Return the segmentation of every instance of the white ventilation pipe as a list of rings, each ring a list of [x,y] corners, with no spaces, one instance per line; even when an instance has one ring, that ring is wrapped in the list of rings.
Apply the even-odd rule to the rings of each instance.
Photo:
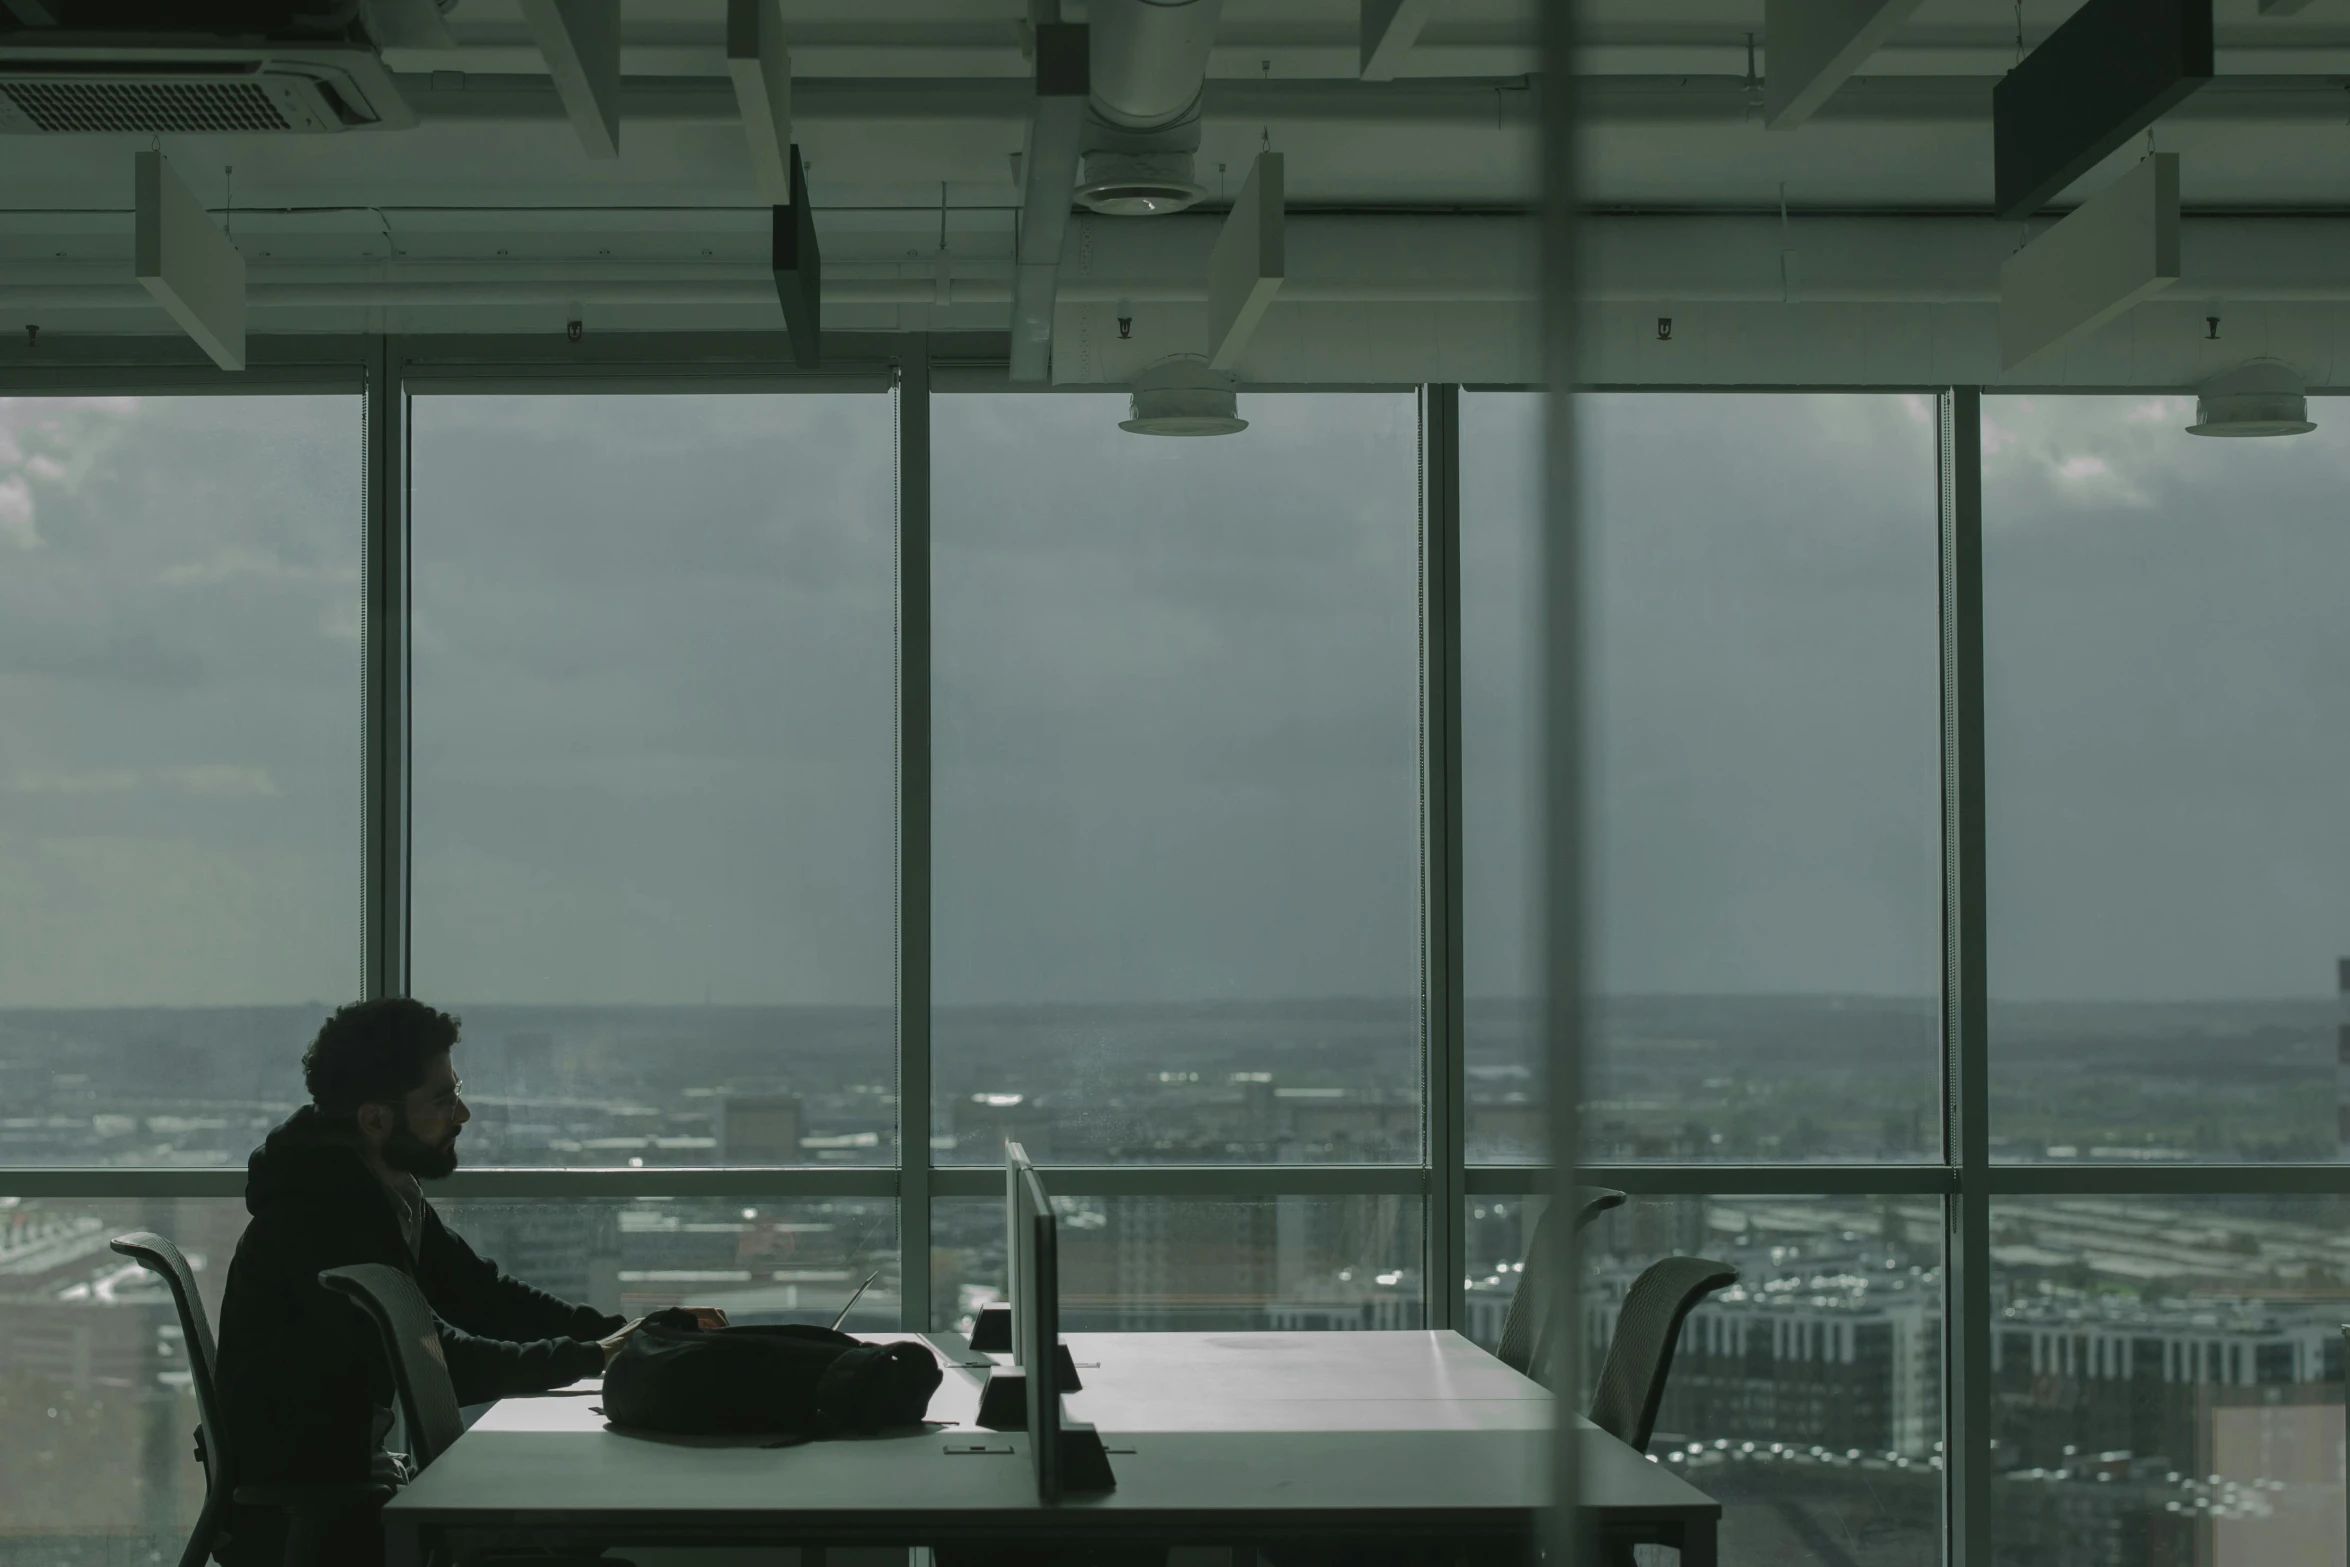
[[[1206,193],[1193,177],[1193,160],[1199,145],[1203,89],[1222,0],[1093,0],[1089,8],[1090,101],[1077,199],[1093,210],[1114,216],[1179,212]]]

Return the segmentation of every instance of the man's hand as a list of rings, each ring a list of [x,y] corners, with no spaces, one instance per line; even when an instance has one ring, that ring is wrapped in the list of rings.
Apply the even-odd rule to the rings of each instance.
[[[605,1367],[609,1366],[629,1336],[641,1325],[644,1319],[640,1317],[628,1322],[623,1328],[598,1342],[603,1352]]]
[[[729,1324],[724,1309],[708,1307],[684,1307],[695,1319],[698,1328],[706,1331],[726,1328]]]

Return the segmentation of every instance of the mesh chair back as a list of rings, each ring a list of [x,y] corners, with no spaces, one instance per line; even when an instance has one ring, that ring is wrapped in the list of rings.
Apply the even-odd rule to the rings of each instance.
[[[1549,1334],[1553,1260],[1549,1240],[1553,1208],[1547,1209],[1537,1225],[1505,1319],[1496,1356],[1513,1369],[1541,1380],[1536,1369],[1546,1364],[1542,1352]],[[1578,1234],[1605,1211],[1626,1202],[1625,1192],[1607,1188],[1577,1187],[1574,1228]]]
[[[1689,1312],[1708,1295],[1738,1280],[1737,1270],[1721,1262],[1695,1257],[1668,1257],[1653,1264],[1640,1274],[1628,1291],[1594,1389],[1589,1414],[1590,1421],[1644,1454],[1653,1431],[1682,1325]]]
[[[135,1232],[113,1238],[110,1249],[133,1260],[164,1279],[173,1297],[189,1358],[191,1377],[208,1451],[219,1455],[219,1416],[215,1379],[217,1354],[214,1337],[189,1264],[183,1253],[168,1238],[153,1232]]]
[[[440,1341],[438,1321],[412,1277],[385,1264],[360,1264],[322,1271],[319,1283],[349,1297],[374,1321],[383,1340],[391,1367],[413,1461],[421,1468],[430,1463],[463,1433],[463,1421]]]
[[[188,1260],[172,1241],[158,1233],[141,1231],[112,1238],[110,1248],[163,1278],[171,1293],[182,1331],[199,1419],[199,1456],[205,1466],[207,1493],[200,1516],[183,1554],[181,1567],[195,1567],[207,1561],[229,1491],[227,1452],[216,1385],[216,1345]]]

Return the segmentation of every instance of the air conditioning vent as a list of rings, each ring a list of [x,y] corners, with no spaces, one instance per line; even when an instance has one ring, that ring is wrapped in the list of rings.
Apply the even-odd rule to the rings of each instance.
[[[57,50],[50,37],[38,56],[0,42],[0,134],[330,133],[353,129],[407,127],[417,122],[376,55],[356,48],[258,52],[248,49],[175,49],[136,53],[118,49]]]
[[[0,80],[0,93],[33,130],[51,133],[284,131],[292,128],[262,87],[253,82],[204,82]]]

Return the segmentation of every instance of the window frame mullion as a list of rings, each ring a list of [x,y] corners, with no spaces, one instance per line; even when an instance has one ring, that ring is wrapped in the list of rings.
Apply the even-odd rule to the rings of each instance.
[[[1466,1158],[1462,894],[1462,809],[1460,493],[1460,387],[1430,383],[1420,392],[1421,488],[1421,895],[1423,1044],[1424,1306],[1428,1327],[1464,1327]]]
[[[364,393],[362,645],[362,936],[361,995],[368,999],[407,995],[409,990],[411,773],[410,414],[400,338],[385,333],[368,340]]]
[[[898,1221],[902,1329],[915,1332],[931,1330],[932,893],[931,654],[931,420],[928,338],[917,333],[900,363],[897,392],[897,890],[896,975]]]
[[[1993,1560],[1990,1237],[1988,1152],[1986,843],[1980,388],[1954,386],[1939,397],[1939,565],[1942,695],[1945,1158],[1953,1184],[1945,1202],[1945,1559],[1955,1567],[1989,1567]]]

